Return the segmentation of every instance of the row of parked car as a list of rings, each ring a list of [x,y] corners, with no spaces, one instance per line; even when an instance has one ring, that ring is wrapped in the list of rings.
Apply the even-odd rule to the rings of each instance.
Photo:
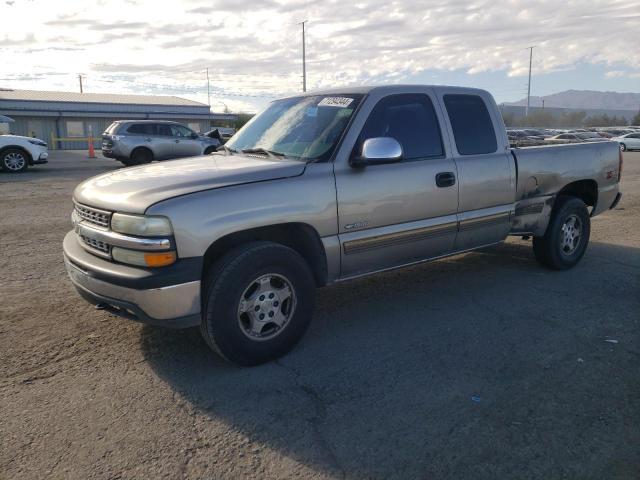
[[[160,160],[210,154],[227,141],[236,131],[232,128],[215,128],[204,133],[197,133],[186,126],[176,122],[148,120],[115,121],[106,129],[102,136],[102,150],[103,156],[121,161],[126,166],[148,163],[154,160]],[[0,171],[11,173],[25,172],[30,166],[48,163],[48,144],[41,139],[15,135],[0,135]],[[0,115],[0,122],[13,123],[12,119]]]
[[[210,154],[215,151],[229,139],[232,134],[228,129],[223,131],[217,128],[201,134],[197,133],[186,126],[176,122],[168,121],[144,120],[125,120],[113,122],[102,135],[102,153],[104,157],[118,160],[127,166],[149,163],[154,160],[161,160]]]
[[[622,151],[631,150],[640,150],[640,126],[633,126],[629,127],[598,127],[586,129],[580,129],[562,130],[546,128],[507,128],[507,132],[510,143],[514,147],[520,147],[551,144],[571,143],[594,142],[609,140],[618,142]]]

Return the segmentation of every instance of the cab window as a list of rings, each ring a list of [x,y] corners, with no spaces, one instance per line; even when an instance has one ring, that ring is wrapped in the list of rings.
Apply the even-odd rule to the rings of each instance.
[[[391,137],[395,139],[401,144],[403,151],[403,161],[410,161],[442,156],[444,152],[439,124],[431,99],[426,94],[399,94],[385,97],[377,103],[370,115],[360,135],[356,148],[361,149],[363,144],[366,139],[378,137]]]
[[[497,141],[491,118],[483,100],[479,95],[461,94],[448,94],[444,96],[444,101],[453,132],[457,149],[460,155],[472,155],[494,153],[497,149]]]

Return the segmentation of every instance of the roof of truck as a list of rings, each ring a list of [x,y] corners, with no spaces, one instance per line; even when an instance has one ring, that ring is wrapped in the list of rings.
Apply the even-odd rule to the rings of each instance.
[[[393,85],[381,85],[359,86],[349,86],[326,89],[309,91],[300,95],[301,96],[326,95],[343,94],[369,94],[376,91],[391,93],[408,89],[414,87],[422,87],[438,89],[457,90],[468,92],[485,92],[485,90],[469,87],[456,86],[438,85],[412,84],[395,84]]]

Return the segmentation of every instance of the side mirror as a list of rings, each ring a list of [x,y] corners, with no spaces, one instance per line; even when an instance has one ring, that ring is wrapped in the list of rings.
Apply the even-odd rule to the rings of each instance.
[[[199,138],[199,135],[197,133],[193,132],[191,135],[192,140],[193,139],[195,139]]]
[[[389,137],[376,137],[365,140],[362,146],[362,150],[360,155],[353,157],[350,161],[350,165],[355,168],[362,168],[368,165],[375,165],[393,163],[401,161],[403,154],[402,147],[396,139]]]

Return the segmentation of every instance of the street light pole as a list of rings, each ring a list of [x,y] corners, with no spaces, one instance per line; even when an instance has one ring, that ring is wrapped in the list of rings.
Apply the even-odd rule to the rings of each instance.
[[[303,92],[306,92],[306,53],[305,30],[305,25],[307,22],[307,20],[303,20],[305,21],[300,22],[302,26],[302,58],[303,80]]]
[[[207,88],[207,93],[208,105],[209,109],[208,112],[209,121],[211,124],[211,111],[210,92],[210,85],[209,74],[209,70],[210,69],[206,68]],[[209,127],[211,126],[210,124]]]
[[[530,46],[532,47],[528,47],[530,51],[529,71],[528,80],[528,84],[527,103],[525,112],[525,116],[528,116],[528,114],[530,106],[530,102],[531,82],[532,60],[532,56],[533,48],[535,48],[535,46]]]

